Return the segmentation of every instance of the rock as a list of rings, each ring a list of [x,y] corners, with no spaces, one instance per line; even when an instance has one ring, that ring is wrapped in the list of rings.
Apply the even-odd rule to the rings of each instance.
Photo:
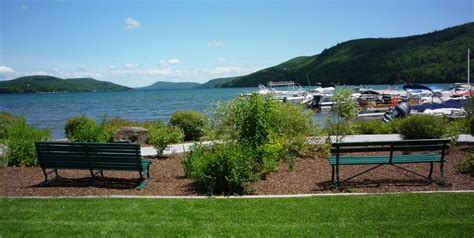
[[[0,144],[0,160],[3,160],[4,157],[6,152],[6,146],[2,144]]]
[[[124,127],[117,130],[114,137],[114,142],[127,142],[132,143],[147,144],[148,142],[149,137],[149,133],[147,129],[140,127]]]

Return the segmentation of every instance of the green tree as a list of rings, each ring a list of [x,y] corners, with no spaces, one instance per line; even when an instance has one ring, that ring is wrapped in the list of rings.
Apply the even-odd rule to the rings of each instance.
[[[336,141],[338,142],[346,135],[352,133],[353,125],[352,120],[358,115],[357,103],[352,96],[352,90],[345,88],[337,90],[334,94],[333,99],[334,104],[331,109],[332,114],[330,119],[327,121],[327,125],[330,129],[328,135],[329,136],[336,136]]]

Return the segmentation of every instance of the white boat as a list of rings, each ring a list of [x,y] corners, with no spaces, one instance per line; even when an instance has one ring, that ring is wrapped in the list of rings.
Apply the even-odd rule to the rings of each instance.
[[[451,90],[450,91],[452,96],[455,97],[460,97],[472,95],[474,94],[474,90],[469,84],[461,83],[455,83],[451,86]]]
[[[421,113],[421,114],[425,114],[439,116],[447,116],[450,118],[463,118],[467,116],[467,112],[462,108],[440,108],[438,109],[427,109],[422,112]],[[418,112],[414,111],[415,114]]]
[[[299,84],[292,81],[286,81],[284,82],[269,82],[267,87],[263,85],[259,85],[259,95],[268,95],[277,100],[292,102],[300,102],[306,99],[310,94],[305,90]]]

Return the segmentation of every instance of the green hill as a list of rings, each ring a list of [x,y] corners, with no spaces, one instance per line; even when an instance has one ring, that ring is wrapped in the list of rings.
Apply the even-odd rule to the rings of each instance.
[[[79,92],[112,91],[125,91],[130,90],[130,88],[112,83],[110,82],[100,81],[90,78],[79,78],[65,79],[49,76],[41,76],[38,75],[34,76],[27,76],[5,81],[0,81],[0,94],[15,93],[30,93],[53,92]]]
[[[135,90],[168,90],[187,89],[193,89],[199,87],[200,85],[199,83],[191,82],[169,82],[159,81],[149,86],[139,88],[135,88]]]
[[[237,77],[228,77],[226,78],[218,78],[210,80],[207,82],[200,85],[199,84],[199,88],[216,88],[220,87],[224,84],[230,82],[236,78]]]
[[[133,89],[135,90],[167,90],[188,89],[195,89],[218,88],[222,86],[222,84],[232,81],[235,77],[231,77],[227,78],[218,78],[210,80],[207,82],[202,84],[193,82],[173,82],[159,81],[149,86],[137,88]]]
[[[318,55],[297,57],[281,64],[244,76],[237,77],[233,80],[222,85],[224,87],[239,87],[256,86],[260,84],[266,84],[270,81],[294,81],[304,85],[308,85],[308,78],[312,85],[321,82],[333,82],[339,84],[386,84],[407,82],[416,83],[443,83],[466,82],[467,47],[474,47],[474,22],[422,35],[394,38],[370,38],[347,41],[325,50]]]

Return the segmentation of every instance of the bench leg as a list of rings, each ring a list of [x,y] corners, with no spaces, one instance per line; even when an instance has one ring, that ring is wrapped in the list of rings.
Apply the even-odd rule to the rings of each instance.
[[[339,165],[336,165],[336,187],[339,191],[341,188],[341,186],[339,172]]]
[[[140,176],[140,182],[137,187],[137,189],[141,190],[145,188],[145,187],[152,179],[149,172],[150,172],[150,163],[145,169],[144,171],[139,172]],[[143,175],[144,174],[146,174],[147,178],[146,180]]]
[[[441,161],[440,164],[440,173],[441,177],[440,180],[440,184],[443,186],[445,186],[447,181],[446,180],[444,172],[444,161]]]
[[[430,162],[430,169],[429,173],[428,178],[430,181],[431,183],[432,179],[433,166],[433,162]]]
[[[54,170],[56,177],[60,177],[57,171],[57,169],[54,169]]]
[[[150,173],[150,165],[152,164],[148,164],[147,169],[147,177],[150,178],[151,178]]]
[[[42,168],[42,169],[45,179],[43,182],[43,186],[47,186],[49,184],[48,179],[48,174],[44,168]]]
[[[147,176],[146,180],[144,177],[141,171],[140,173],[140,181],[136,188],[140,190],[144,189],[147,184],[151,181],[152,177],[148,176]],[[149,176],[148,171],[143,171],[144,174],[146,172]]]
[[[52,182],[56,180],[63,178],[58,174],[57,169],[51,170],[53,171],[46,172],[46,170],[47,169],[43,168],[42,169],[45,179],[42,184],[43,186],[47,186]],[[48,180],[48,174],[52,173],[53,172],[54,172],[56,176],[50,180]]]
[[[103,178],[103,174],[102,170],[100,170],[94,173],[93,169],[89,169],[90,171],[91,177],[89,181],[89,185],[95,185],[96,181],[95,179],[98,174],[100,173],[102,176]]]
[[[335,170],[334,165],[330,166],[332,167],[332,172],[331,181],[334,182],[334,181],[335,177],[334,179],[335,174]]]

